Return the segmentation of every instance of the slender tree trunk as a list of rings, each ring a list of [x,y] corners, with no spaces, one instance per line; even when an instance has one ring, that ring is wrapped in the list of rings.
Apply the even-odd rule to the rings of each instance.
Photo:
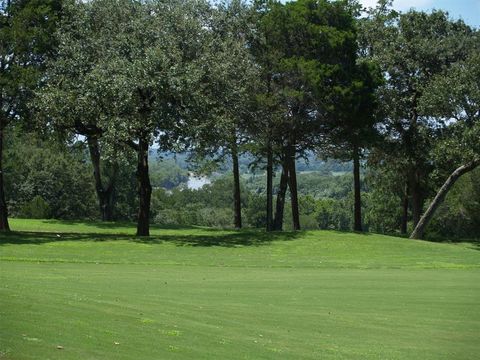
[[[267,209],[266,213],[267,219],[267,231],[271,231],[274,230],[273,217],[273,158],[272,147],[269,141],[267,149],[267,204],[266,209]]]
[[[416,226],[410,237],[412,239],[422,239],[424,235],[425,230],[432,218],[435,212],[444,200],[447,194],[452,187],[459,178],[466,173],[470,172],[480,165],[480,159],[476,159],[471,162],[467,164],[461,166],[454,171],[448,178],[437,193],[434,199],[425,212]]]
[[[424,204],[422,193],[421,195],[420,189],[416,186],[415,185],[411,192],[412,212],[413,226],[416,227],[416,226],[420,220],[423,208],[423,202]]]
[[[354,190],[354,231],[359,231],[359,232],[363,231],[362,226],[361,202],[360,169],[360,164],[359,151],[358,146],[355,145],[353,149],[353,160]]]
[[[112,221],[113,219],[114,196],[115,184],[117,169],[117,165],[113,163],[112,174],[108,186],[104,187],[101,174],[100,151],[98,138],[94,136],[87,136],[87,141],[91,160],[93,167],[93,171],[95,183],[95,187],[99,204],[99,208],[102,221]]]
[[[137,229],[137,236],[149,236],[150,205],[152,188],[150,183],[148,161],[148,155],[149,145],[147,140],[140,137],[138,147],[137,179],[138,184],[139,206]]]
[[[91,160],[93,168],[93,172],[95,183],[95,187],[99,204],[99,208],[102,220],[105,221],[105,209],[107,200],[106,196],[102,182],[101,176],[100,153],[98,141],[96,137],[91,136],[87,136],[87,141]]]
[[[234,225],[236,229],[242,229],[241,203],[240,177],[239,169],[238,154],[238,150],[237,145],[235,140],[232,145],[232,157],[233,167],[234,189]]]
[[[405,192],[403,196],[402,207],[402,215],[400,229],[401,234],[405,234],[407,233],[408,219],[409,197],[408,183],[405,186]]]
[[[422,174],[424,164],[420,164],[416,161],[410,160],[409,168],[407,173],[410,197],[410,203],[412,214],[413,227],[415,228],[419,221],[423,211],[423,207],[425,199],[424,196],[424,192],[422,188],[421,181],[424,176]],[[418,118],[417,101],[420,94],[418,91],[414,91],[412,100],[411,115],[409,129],[403,133],[405,146],[408,154],[411,155],[416,152],[415,138],[419,131],[418,124]]]
[[[286,164],[282,164],[282,170],[279,187],[276,200],[276,209],[274,221],[274,230],[281,231],[283,228],[283,223],[284,211],[285,199],[288,182],[288,169]]]
[[[116,184],[118,172],[118,163],[115,162],[110,165],[111,171],[108,184],[104,190],[105,198],[105,203],[104,210],[102,214],[102,219],[105,221],[114,221],[114,215],[116,196]]]
[[[420,182],[421,176],[418,169],[414,168],[410,170],[409,177],[409,190],[411,197],[411,205],[412,213],[413,227],[416,227],[422,215],[425,198],[424,197],[424,192]]]
[[[293,230],[300,230],[300,225],[299,208],[298,197],[297,180],[296,175],[295,152],[295,148],[293,144],[289,149],[288,160],[288,183],[290,191],[291,203],[292,210]]]
[[[10,231],[8,220],[8,210],[7,206],[5,193],[4,188],[4,184],[3,161],[3,157],[4,135],[5,125],[0,122],[0,232],[6,232]]]

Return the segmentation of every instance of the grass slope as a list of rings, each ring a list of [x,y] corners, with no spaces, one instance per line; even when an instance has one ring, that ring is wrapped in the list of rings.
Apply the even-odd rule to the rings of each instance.
[[[0,236],[0,359],[430,359],[476,359],[480,350],[478,335],[480,331],[480,255],[478,243],[444,244],[408,240],[376,235],[362,235],[323,231],[275,234],[252,231],[224,231],[200,228],[180,229],[153,229],[151,239],[138,239],[132,236],[134,229],[130,224],[112,224],[26,220],[12,220],[13,229],[20,232]]]

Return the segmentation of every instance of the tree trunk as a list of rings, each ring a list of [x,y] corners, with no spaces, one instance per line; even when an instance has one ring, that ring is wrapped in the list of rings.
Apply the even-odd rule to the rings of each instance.
[[[0,124],[0,232],[6,232],[10,231],[8,220],[8,210],[7,206],[5,193],[4,188],[4,184],[3,161],[3,154],[4,132],[5,127],[4,124]]]
[[[114,199],[115,183],[117,171],[117,164],[112,164],[112,174],[110,179],[108,185],[104,187],[101,174],[100,152],[98,138],[94,136],[86,136],[92,164],[95,183],[95,187],[99,204],[99,208],[102,221],[112,221],[113,217]]]
[[[416,226],[420,220],[423,210],[424,201],[424,197],[420,182],[419,177],[415,169],[410,176],[410,187],[409,187],[411,195],[411,203],[412,211],[413,227],[417,227]]]
[[[118,163],[114,162],[116,163],[111,164],[111,172],[109,180],[107,186],[104,190],[104,204],[102,215],[102,221],[114,221],[114,215],[116,191],[116,185],[118,170]]]
[[[271,231],[274,230],[273,217],[273,155],[271,145],[269,141],[267,152],[267,204],[266,208],[267,224],[267,231]]]
[[[241,201],[240,178],[238,158],[238,151],[236,141],[232,142],[232,157],[233,167],[234,189],[234,226],[237,230],[242,228],[241,205]]]
[[[359,149],[355,144],[353,151],[353,160],[354,190],[354,231],[363,232],[362,225],[361,202],[360,173],[360,168]]]
[[[405,192],[403,197],[402,206],[402,215],[400,229],[400,233],[402,234],[406,234],[407,232],[408,220],[409,194],[408,188],[408,184],[406,184],[405,187]]]
[[[436,195],[434,199],[416,226],[410,237],[412,239],[422,239],[426,228],[431,220],[435,212],[444,200],[447,194],[452,187],[459,178],[463,175],[473,170],[480,165],[480,159],[476,159],[471,162],[467,164],[463,165],[458,168],[450,175],[446,181],[442,186]]]
[[[299,207],[298,199],[297,180],[296,176],[295,153],[295,149],[294,145],[291,145],[289,151],[287,160],[288,164],[288,183],[290,191],[291,202],[292,212],[293,230],[300,230],[300,226]]]
[[[282,164],[282,171],[280,180],[279,189],[277,194],[276,205],[276,209],[274,221],[274,230],[281,231],[283,228],[283,223],[284,209],[288,178],[288,169],[286,164]]]
[[[423,208],[423,198],[416,188],[415,190],[412,190],[412,214],[413,226],[415,227],[418,223],[420,220]]]
[[[102,214],[102,221],[113,221],[114,219],[115,197],[115,180],[111,180],[105,191],[105,202],[104,211]],[[114,166],[114,172],[115,172],[112,176],[116,177],[117,170],[117,166],[115,164]]]
[[[420,96],[420,92],[413,90],[411,108],[411,117],[408,130],[405,130],[402,136],[407,153],[407,155],[409,166],[407,173],[410,197],[410,203],[412,211],[412,215],[413,227],[415,228],[419,221],[422,214],[425,197],[421,182],[422,178],[425,178],[425,174],[422,174],[425,164],[411,158],[416,153],[417,149],[416,138],[419,132],[418,123],[418,97]]]
[[[140,137],[137,152],[138,156],[137,171],[137,177],[139,201],[139,207],[137,227],[137,236],[149,236],[150,205],[152,188],[150,182],[149,176],[148,157],[149,144],[147,140]]]

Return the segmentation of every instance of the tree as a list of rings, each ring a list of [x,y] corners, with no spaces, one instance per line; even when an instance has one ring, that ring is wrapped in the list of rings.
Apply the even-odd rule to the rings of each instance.
[[[8,135],[8,147],[5,152],[5,187],[7,191],[7,200],[11,214],[20,217],[52,218],[61,219],[79,219],[92,218],[95,212],[94,181],[88,173],[88,165],[85,158],[85,148],[81,142],[69,145],[51,138],[42,139],[38,134],[25,132],[20,129],[12,129]]]
[[[67,139],[80,135],[85,138],[90,156],[100,216],[103,221],[110,221],[114,220],[115,191],[118,174],[118,152],[111,156],[104,156],[102,160],[102,151],[101,138],[104,132],[97,121],[102,111],[95,100],[94,94],[88,91],[88,83],[83,80],[89,70],[81,67],[83,60],[78,63],[78,59],[73,59],[69,62],[65,61],[63,56],[57,61],[50,62],[46,73],[48,84],[38,92],[35,101],[40,119],[43,124]],[[87,57],[88,47],[82,50],[82,56]]]
[[[94,71],[101,45],[92,30],[88,31],[88,25],[94,22],[93,18],[88,18],[86,6],[72,3],[67,5],[64,9],[62,27],[56,35],[57,41],[60,45],[58,58],[48,61],[46,74],[47,84],[37,94],[35,101],[43,126],[59,133],[67,139],[78,134],[84,137],[89,150],[101,219],[105,221],[113,221],[115,198],[115,190],[119,167],[118,163],[122,153],[122,147],[117,144],[102,144],[102,137],[105,131],[102,120],[108,114],[108,110],[102,107],[107,105],[100,100],[101,96],[96,91],[95,78],[89,75]]]
[[[369,151],[366,166],[365,180],[370,190],[367,219],[370,228],[382,233],[393,233],[400,229],[401,234],[407,234],[409,204],[405,180],[406,176],[405,171],[406,166],[404,161],[400,160],[395,161],[392,155],[385,159],[386,154],[393,154],[393,151],[384,148],[390,144],[381,140]]]
[[[291,2],[284,5],[278,2],[265,2],[258,5],[260,13],[260,31],[264,40],[259,42],[261,64],[267,69],[266,74],[271,78],[266,80],[270,87],[268,93],[280,107],[281,115],[280,119],[274,123],[276,137],[275,142],[282,149],[277,155],[282,165],[282,172],[279,191],[277,195],[277,208],[275,228],[280,230],[283,219],[283,206],[287,185],[290,190],[293,226],[295,230],[300,230],[296,172],[296,158],[313,149],[323,131],[327,114],[334,109],[334,94],[343,86],[342,76],[346,68],[351,66],[355,58],[356,42],[353,9],[348,1],[302,0],[295,2]]]
[[[76,14],[75,21],[64,25],[60,31],[69,34],[61,44],[59,61],[73,62],[86,70],[77,85],[82,94],[95,103],[94,111],[101,109],[96,118],[96,122],[103,132],[102,139],[114,150],[117,145],[125,151],[132,150],[136,153],[139,208],[137,222],[137,236],[149,236],[150,204],[152,188],[150,181],[148,157],[151,144],[159,138],[161,150],[172,150],[178,146],[178,141],[189,141],[192,128],[204,121],[206,115],[204,111],[208,106],[206,93],[209,86],[208,74],[213,56],[208,51],[214,48],[212,44],[216,39],[212,31],[211,11],[207,3],[186,1],[170,3],[155,1],[144,3],[127,0],[99,0],[84,4],[74,4],[72,10]],[[91,47],[94,57],[85,56],[81,50],[84,46]],[[71,76],[67,71],[64,76]]]
[[[9,124],[22,120],[26,122],[31,114],[28,103],[32,96],[33,92],[42,82],[42,75],[46,58],[53,55],[55,50],[55,43],[52,38],[58,20],[61,13],[61,0],[14,0],[0,2],[0,231],[9,231],[7,204],[5,198],[2,161],[4,145],[4,136]]]
[[[374,64],[360,60],[352,69],[348,76],[350,84],[344,86],[343,90],[338,96],[330,127],[326,132],[327,143],[320,148],[323,156],[332,157],[345,161],[353,160],[354,203],[354,231],[363,231],[362,226],[360,168],[360,161],[365,150],[372,147],[378,136],[376,125],[378,121],[375,115],[377,101],[375,90],[381,82],[381,75]]]
[[[58,60],[50,61],[46,73],[47,85],[38,92],[35,101],[38,116],[43,127],[49,129],[65,139],[66,141],[79,135],[84,136],[90,156],[100,216],[103,221],[112,221],[114,217],[115,197],[115,190],[118,173],[118,151],[109,151],[114,154],[107,154],[102,157],[102,136],[105,130],[100,127],[98,120],[101,116],[103,110],[95,99],[95,95],[89,89],[90,83],[86,80],[88,73],[94,65],[95,54],[87,53],[93,47],[86,46],[76,49],[69,61],[65,61],[66,55],[62,47],[60,51],[61,55]],[[59,43],[68,43],[73,40],[65,38],[69,36],[79,36],[75,41],[79,42],[81,34],[73,35],[73,31],[69,33],[61,33],[59,37]],[[84,58],[90,58],[91,67],[86,67],[81,65],[88,65]],[[87,39],[82,39],[85,43],[87,46]],[[79,55],[83,58],[74,58]],[[115,150],[120,150],[118,145]]]
[[[459,179],[448,193],[444,201],[436,211],[425,232],[430,237],[442,237],[446,239],[473,239],[477,237],[480,232],[480,203],[478,200],[480,197],[480,166],[473,171],[464,175]],[[449,176],[444,175],[443,179]]]
[[[213,11],[212,34],[215,39],[209,49],[210,57],[208,61],[209,67],[205,81],[207,85],[204,90],[208,99],[208,107],[202,111],[208,114],[204,120],[196,126],[191,127],[193,143],[190,149],[200,162],[204,162],[205,158],[211,158],[216,165],[223,163],[227,157],[231,158],[233,178],[234,227],[238,229],[242,227],[239,159],[245,139],[245,129],[254,119],[254,109],[253,104],[258,74],[255,63],[248,49],[247,41],[250,36],[252,26],[250,22],[248,5],[241,0],[233,0],[225,2],[218,3]]]
[[[465,58],[468,52],[471,29],[461,21],[451,21],[446,12],[433,10],[430,14],[413,10],[403,14],[390,10],[390,1],[381,1],[376,9],[371,10],[369,19],[364,24],[362,34],[366,54],[379,64],[385,76],[385,84],[380,89],[379,93],[383,116],[383,130],[387,141],[381,145],[385,150],[383,159],[392,163],[403,163],[406,177],[406,184],[402,185],[402,189],[408,189],[414,226],[420,219],[425,200],[432,188],[429,177],[434,169],[428,155],[435,143],[438,134],[436,124],[429,113],[422,112],[420,105],[422,97],[427,93],[425,87],[435,75],[440,73],[457,61]]]
[[[441,163],[456,164],[457,168],[451,173],[441,187],[416,226],[411,235],[412,239],[421,239],[430,221],[452,187],[460,177],[480,166],[480,82],[480,57],[478,43],[473,49],[471,56],[466,60],[455,64],[443,74],[437,75],[428,87],[428,93],[423,98],[422,106],[425,110],[445,119],[446,126],[444,139],[438,145],[435,152],[435,157],[440,159]]]

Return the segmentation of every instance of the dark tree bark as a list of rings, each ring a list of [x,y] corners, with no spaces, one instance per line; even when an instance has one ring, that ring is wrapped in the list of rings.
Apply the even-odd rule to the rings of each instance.
[[[299,207],[298,199],[297,180],[296,175],[295,152],[295,148],[292,144],[289,149],[287,160],[288,168],[288,183],[290,191],[291,202],[292,212],[293,230],[300,230],[300,226]]]
[[[461,166],[458,168],[450,175],[437,193],[434,199],[425,212],[416,226],[410,237],[412,239],[422,239],[424,235],[425,230],[432,218],[435,212],[444,200],[447,194],[452,187],[459,178],[466,173],[470,172],[480,165],[480,159],[475,159],[469,163]]]
[[[274,221],[274,230],[281,231],[283,228],[283,223],[284,211],[285,199],[288,182],[288,168],[284,162],[282,165],[282,170],[279,187],[276,200],[276,209]]]
[[[401,234],[405,234],[407,233],[408,219],[409,199],[408,183],[405,187],[405,192],[403,196],[402,205],[402,215],[400,229]]]
[[[410,203],[412,211],[413,228],[417,225],[421,217],[425,200],[425,193],[423,188],[421,182],[425,177],[424,170],[425,164],[420,160],[414,160],[418,154],[418,144],[416,139],[419,132],[418,121],[418,111],[417,111],[419,92],[413,89],[411,108],[411,120],[408,128],[403,135],[408,158],[410,163],[407,175],[410,195]]]
[[[115,198],[115,189],[114,182],[109,182],[109,184],[105,190],[104,211],[102,214],[102,220],[105,221],[112,221],[114,220]],[[112,174],[112,176],[116,176],[117,167],[114,164],[114,168],[115,174]]]
[[[152,189],[149,176],[148,157],[149,144],[147,139],[141,138],[140,137],[137,152],[138,156],[137,169],[137,177],[139,201],[139,208],[137,224],[137,236],[149,236],[150,205]]]
[[[418,170],[415,169],[411,171],[409,178],[409,190],[411,197],[411,205],[412,213],[413,227],[416,227],[421,217],[425,200],[424,193],[420,181],[420,175]]]
[[[104,186],[101,175],[100,152],[98,138],[94,136],[87,136],[87,141],[89,149],[91,161],[92,161],[95,185],[102,221],[112,221],[113,219],[114,204],[115,188],[115,184],[118,168],[116,164],[112,164],[112,174],[106,186]]]
[[[267,231],[274,231],[273,216],[273,155],[272,150],[270,142],[267,147],[267,204],[266,209],[267,209],[266,213],[267,219]]]
[[[236,229],[242,229],[241,204],[240,180],[239,166],[238,159],[238,151],[236,141],[234,141],[232,145],[232,158],[233,166],[234,188],[234,225]]]
[[[354,231],[359,231],[359,232],[363,231],[362,224],[361,204],[360,171],[360,161],[359,150],[356,144],[353,149],[353,160],[354,190]]]
[[[0,123],[0,231],[5,232],[11,231],[10,230],[8,219],[8,210],[7,206],[5,193],[4,188],[4,184],[3,161],[3,153],[4,133],[5,125],[2,123]]]

